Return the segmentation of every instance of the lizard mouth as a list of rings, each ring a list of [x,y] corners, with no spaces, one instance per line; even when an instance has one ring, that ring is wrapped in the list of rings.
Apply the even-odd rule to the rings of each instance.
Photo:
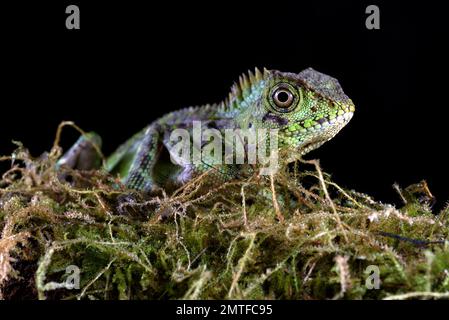
[[[308,141],[300,147],[300,154],[303,155],[319,147],[332,138],[350,121],[353,115],[353,112],[347,112],[333,119],[323,118],[320,123],[312,127],[307,129],[307,133],[310,134]]]
[[[313,141],[314,142],[309,142],[302,146],[301,149],[300,154],[303,155],[304,155],[309,152],[320,147],[322,145],[327,141],[330,139],[329,137],[329,139],[325,139]]]
[[[307,128],[303,127],[300,131],[300,136],[304,137],[304,140],[294,150],[290,149],[284,160],[288,163],[292,162],[296,160],[298,155],[302,156],[319,147],[334,137],[351,119],[353,115],[353,111],[348,111],[332,119],[324,118],[317,122],[317,124],[311,127]]]
[[[326,117],[319,120],[316,125],[313,126],[306,129],[307,132],[319,132],[335,130],[332,128],[340,128],[340,129],[346,125],[351,119],[353,115],[353,112],[345,112],[344,114],[340,115],[339,116],[332,119]]]

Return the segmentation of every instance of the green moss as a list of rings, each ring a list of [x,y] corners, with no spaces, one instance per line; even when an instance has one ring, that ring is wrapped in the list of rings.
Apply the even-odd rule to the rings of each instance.
[[[316,162],[299,163],[293,172],[279,172],[271,185],[269,177],[230,182],[213,190],[195,189],[188,185],[171,196],[149,197],[117,186],[118,180],[102,172],[71,172],[73,184],[61,183],[53,168],[60,151],[57,146],[48,154],[34,160],[19,143],[13,168],[4,175],[0,185],[0,297],[7,299],[33,298],[50,299],[317,299],[449,298],[449,246],[443,243],[422,246],[380,235],[381,231],[415,239],[440,240],[448,238],[448,207],[436,216],[429,208],[430,192],[424,182],[405,189],[396,188],[406,203],[400,208],[374,201],[367,195],[344,189],[332,182],[330,176],[322,173]],[[367,289],[368,266],[376,266],[380,272],[380,289]],[[80,289],[71,289],[66,285],[72,274],[66,271],[68,266],[76,266],[80,272]],[[272,198],[273,187],[275,192],[276,206]]]

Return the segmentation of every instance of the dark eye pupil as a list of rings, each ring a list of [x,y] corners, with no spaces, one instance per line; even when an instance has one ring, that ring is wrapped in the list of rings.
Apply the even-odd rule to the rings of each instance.
[[[286,103],[289,99],[289,94],[285,91],[281,91],[279,92],[278,92],[277,96],[277,100],[282,103]]]
[[[292,111],[297,103],[296,99],[301,97],[295,94],[294,88],[289,88],[293,86],[283,83],[275,87],[275,88],[269,98],[269,102],[274,109],[279,112],[288,112]]]

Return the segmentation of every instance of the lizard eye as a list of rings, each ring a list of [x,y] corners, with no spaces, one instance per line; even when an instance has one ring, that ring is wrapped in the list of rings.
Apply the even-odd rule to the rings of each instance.
[[[292,104],[294,100],[294,96],[288,89],[284,88],[277,88],[279,89],[275,90],[272,97],[274,102],[276,106],[282,109],[286,109],[290,107]]]

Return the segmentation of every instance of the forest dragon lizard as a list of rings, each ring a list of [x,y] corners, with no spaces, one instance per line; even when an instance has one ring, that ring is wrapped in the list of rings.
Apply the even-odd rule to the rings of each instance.
[[[220,164],[212,166],[203,160],[199,164],[178,162],[176,157],[172,157],[173,145],[170,136],[173,131],[181,128],[191,133],[195,122],[201,121],[201,129],[215,129],[221,132],[231,129],[263,128],[268,129],[277,129],[279,161],[278,165],[282,166],[294,161],[334,137],[352,118],[355,108],[353,102],[346,96],[337,80],[329,76],[308,68],[297,74],[264,69],[262,73],[256,68],[255,73],[250,72],[241,76],[238,83],[234,83],[227,99],[217,104],[186,108],[170,113],[155,121],[136,134],[118,148],[105,162],[105,169],[114,174],[119,174],[123,183],[129,188],[147,192],[181,186],[195,177],[209,170],[212,172],[208,180],[215,184],[241,176],[249,167],[242,164]],[[101,164],[98,149],[101,145],[101,139],[96,133],[90,133],[80,137],[58,162],[58,167],[65,165],[75,169],[94,169]],[[409,238],[386,232],[378,232],[379,235],[422,246],[445,243],[445,240],[432,241]]]
[[[214,129],[221,133],[228,129],[277,129],[277,144],[279,167],[295,160],[333,138],[352,118],[355,108],[353,103],[343,91],[337,80],[329,76],[309,68],[297,74],[265,69],[261,72],[256,68],[254,73],[250,71],[240,77],[238,83],[234,83],[228,97],[222,103],[187,108],[172,112],[155,121],[136,134],[118,148],[105,162],[105,169],[114,174],[118,174],[125,185],[131,189],[151,192],[159,188],[170,189],[180,186],[213,167],[209,180],[213,183],[219,183],[237,177],[249,167],[242,164],[228,163],[210,165],[207,160],[197,163],[185,163],[173,156],[173,141],[169,138],[174,129],[183,129],[192,134],[194,123],[201,122],[201,130]],[[66,166],[76,169],[92,169],[100,165],[99,154],[92,145],[101,146],[101,139],[96,133],[90,133],[81,137],[65,154],[58,162],[58,166]]]

